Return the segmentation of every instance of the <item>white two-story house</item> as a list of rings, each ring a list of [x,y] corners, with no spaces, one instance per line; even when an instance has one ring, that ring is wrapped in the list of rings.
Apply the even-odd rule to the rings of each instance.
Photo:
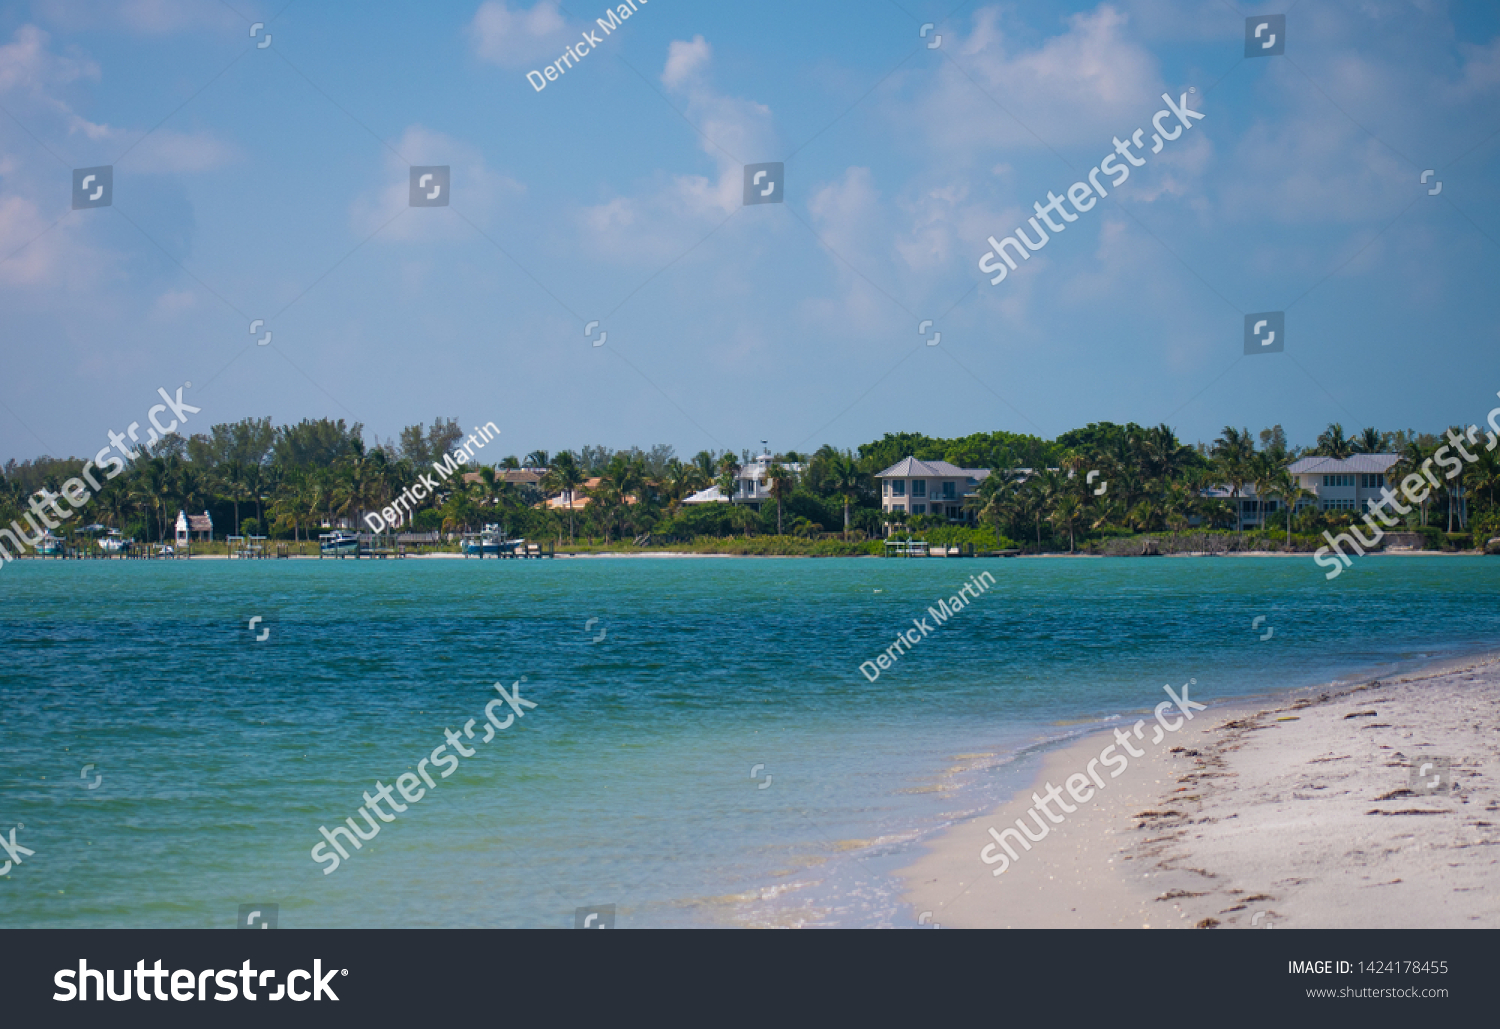
[[[732,497],[725,498],[716,484],[683,499],[683,504],[722,503],[728,501],[733,503],[749,505],[758,510],[763,503],[774,503],[769,482],[760,482],[774,461],[771,453],[763,453],[741,467],[736,477],[735,491]],[[779,466],[800,478],[807,466],[802,463],[779,461]]]
[[[1368,510],[1369,502],[1381,500],[1381,489],[1388,487],[1387,474],[1401,458],[1392,454],[1357,454],[1345,459],[1316,456],[1300,458],[1287,468],[1303,488],[1316,495],[1316,502],[1303,501],[1299,508],[1314,503],[1323,510],[1339,510],[1362,513]]]

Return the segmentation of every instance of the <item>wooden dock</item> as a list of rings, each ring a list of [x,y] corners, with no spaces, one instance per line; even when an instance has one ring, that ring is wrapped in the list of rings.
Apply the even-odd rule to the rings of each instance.
[[[1006,550],[978,551],[973,543],[968,543],[945,547],[941,546],[931,546],[926,540],[901,540],[885,540],[884,557],[1014,557],[1021,553],[1019,549]]]

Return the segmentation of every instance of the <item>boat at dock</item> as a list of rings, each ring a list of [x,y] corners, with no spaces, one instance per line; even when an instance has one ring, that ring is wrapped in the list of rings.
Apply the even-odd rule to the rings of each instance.
[[[525,547],[525,539],[511,539],[497,524],[485,525],[481,533],[466,533],[462,535],[461,549],[465,556],[510,556]]]
[[[356,533],[346,530],[337,530],[330,533],[320,534],[319,538],[320,556],[359,556],[359,539]]]
[[[110,554],[128,553],[135,542],[131,539],[124,539],[119,529],[109,528],[105,537],[97,542],[103,552]]]

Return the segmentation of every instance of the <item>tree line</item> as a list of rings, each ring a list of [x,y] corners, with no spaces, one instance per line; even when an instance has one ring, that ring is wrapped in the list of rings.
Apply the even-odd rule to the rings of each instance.
[[[603,445],[483,459],[447,480],[402,529],[459,533],[496,523],[514,535],[614,541],[649,533],[669,537],[752,535],[879,535],[892,523],[917,532],[947,527],[948,517],[883,511],[876,473],[908,456],[992,471],[968,502],[968,517],[1001,539],[1035,550],[1075,550],[1081,539],[1130,532],[1183,530],[1192,525],[1244,530],[1240,497],[1277,501],[1276,524],[1289,536],[1340,527],[1361,513],[1295,507],[1311,498],[1286,470],[1298,456],[1394,452],[1401,460],[1386,476],[1391,487],[1444,445],[1442,436],[1368,429],[1351,436],[1335,422],[1307,449],[1291,447],[1279,425],[1257,434],[1228,425],[1211,444],[1184,445],[1170,427],[1100,422],[1049,439],[995,431],[950,440],[897,432],[845,452],[826,445],[811,454],[776,453],[760,479],[771,499],[759,512],[744,504],[684,504],[691,495],[712,486],[732,496],[751,452],[703,451],[682,460],[670,445],[613,450]],[[211,513],[217,532],[301,541],[330,526],[360,526],[363,514],[386,506],[467,436],[456,419],[441,418],[403,428],[395,439],[365,443],[362,424],[322,418],[276,427],[268,417],[212,426],[207,434],[166,436],[129,463],[66,527],[96,522],[146,542],[169,539],[177,510]],[[1499,532],[1497,455],[1478,447],[1478,459],[1407,517],[1415,525]],[[36,531],[35,499],[58,493],[83,464],[81,458],[8,461],[0,478],[0,523]],[[573,508],[548,509],[542,501],[559,495],[575,497]],[[538,476],[506,476],[524,467]]]

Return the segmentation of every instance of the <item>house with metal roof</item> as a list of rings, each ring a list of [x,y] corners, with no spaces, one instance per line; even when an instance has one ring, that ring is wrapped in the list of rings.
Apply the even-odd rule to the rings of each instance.
[[[754,458],[748,463],[742,466],[736,476],[735,491],[733,497],[725,497],[717,485],[710,486],[683,499],[682,504],[689,505],[730,502],[749,505],[758,510],[763,503],[774,503],[769,483],[761,481],[773,462],[799,477],[805,472],[806,465],[798,462],[777,461],[768,451]]]
[[[1317,496],[1317,505],[1323,510],[1367,511],[1369,502],[1381,500],[1380,490],[1387,487],[1387,473],[1401,460],[1397,454],[1356,454],[1344,459],[1319,456],[1304,457],[1292,463],[1288,469],[1302,487]]]
[[[1302,458],[1291,463],[1287,468],[1301,487],[1313,495],[1313,499],[1300,498],[1293,513],[1312,507],[1329,510],[1365,513],[1370,502],[1381,500],[1380,490],[1388,485],[1388,471],[1400,460],[1399,456],[1388,454],[1357,454],[1345,459],[1315,455]],[[1215,485],[1199,492],[1203,498],[1223,500],[1241,508],[1241,523],[1247,528],[1257,527],[1268,519],[1285,516],[1284,500],[1275,496],[1259,497],[1255,483],[1243,483],[1237,497],[1228,484]]]
[[[953,520],[974,520],[973,510],[966,507],[965,499],[977,495],[978,485],[991,474],[990,469],[964,469],[945,461],[924,461],[908,457],[873,476],[880,483],[882,511],[938,515]]]

